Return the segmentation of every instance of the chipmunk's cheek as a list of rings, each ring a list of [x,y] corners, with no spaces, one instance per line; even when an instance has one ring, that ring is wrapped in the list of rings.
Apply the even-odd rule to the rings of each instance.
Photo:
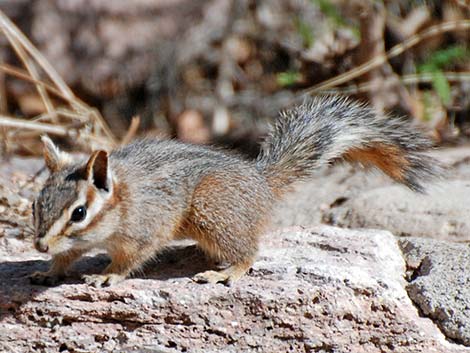
[[[73,232],[71,228],[72,227],[69,227],[65,229],[62,234],[62,237],[70,237],[74,236]]]
[[[49,248],[49,252],[53,255],[67,251],[71,249],[73,244],[71,240],[66,237],[62,236],[58,236],[53,238],[49,240],[49,245],[48,243]]]
[[[49,250],[50,253],[54,254],[58,251],[57,250],[60,240],[60,238],[56,237],[52,238],[50,238],[48,242],[48,246]]]

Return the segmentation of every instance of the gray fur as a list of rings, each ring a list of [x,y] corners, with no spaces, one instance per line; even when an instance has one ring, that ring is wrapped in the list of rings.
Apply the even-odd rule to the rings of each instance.
[[[418,152],[431,148],[431,143],[409,121],[385,115],[378,115],[372,108],[343,97],[335,96],[313,98],[290,110],[282,112],[270,135],[265,142],[261,153],[256,160],[257,168],[270,178],[284,177],[283,183],[287,185],[296,181],[305,180],[319,167],[341,158],[349,150],[356,148],[367,148],[375,143],[386,144],[399,147],[409,162],[409,167],[406,167],[404,184],[415,191],[424,191],[423,184],[441,175],[442,169],[436,161]]]

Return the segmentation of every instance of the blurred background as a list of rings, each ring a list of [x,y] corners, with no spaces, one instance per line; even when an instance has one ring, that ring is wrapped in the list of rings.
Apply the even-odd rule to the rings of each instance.
[[[1,156],[6,157],[13,154],[37,155],[40,134],[47,133],[70,149],[89,149],[96,145],[125,143],[136,136],[145,135],[175,137],[192,143],[215,144],[235,148],[250,156],[256,155],[259,141],[278,112],[312,95],[335,93],[349,95],[372,104],[377,110],[406,116],[423,124],[438,144],[459,144],[467,142],[470,136],[470,0],[397,0],[391,1],[287,0],[4,0],[0,2],[2,14],[0,41],[0,126]]]

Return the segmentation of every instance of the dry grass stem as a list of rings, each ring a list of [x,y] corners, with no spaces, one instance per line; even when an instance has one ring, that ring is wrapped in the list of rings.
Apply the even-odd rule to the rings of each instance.
[[[109,148],[117,145],[117,140],[102,117],[99,111],[78,99],[53,67],[28,39],[4,13],[0,10],[0,31],[3,32],[17,56],[27,70],[25,71],[4,63],[0,63],[0,70],[7,74],[34,84],[41,100],[45,108],[45,112],[34,117],[29,120],[13,118],[5,115],[0,116],[0,126],[9,130],[7,136],[12,141],[12,137],[20,135],[24,130],[37,133],[39,135],[44,133],[73,138],[72,143],[80,145],[86,149],[90,149],[97,145]],[[61,99],[65,105],[56,107],[49,94],[50,93]],[[47,80],[41,79],[41,71],[46,74]]]
[[[65,126],[55,125],[16,118],[4,116],[0,116],[0,126],[11,128],[22,129],[33,130],[37,131],[42,134],[44,133],[56,135],[61,136],[65,136],[70,135],[70,131]]]
[[[339,88],[322,90],[321,93],[332,94],[341,94],[348,95],[362,93],[367,93],[372,91],[377,88],[377,82],[372,82],[368,81],[360,84],[351,84],[345,87],[341,87]],[[411,74],[403,75],[399,77],[401,83],[405,85],[412,85],[420,83],[432,83],[434,78],[432,73],[423,73],[421,74]],[[448,81],[453,82],[470,82],[470,72],[445,72],[443,74]],[[380,85],[387,85],[383,81]]]
[[[14,40],[21,44],[25,49],[36,61],[39,65],[46,73],[49,77],[64,95],[71,100],[77,99],[73,93],[60,76],[44,57],[32,44],[9,18],[0,10],[0,27],[4,31],[9,32],[14,38]]]
[[[140,117],[138,116],[134,116],[132,119],[129,127],[128,130],[123,138],[122,137],[121,144],[124,145],[125,145],[129,143],[133,139],[137,132],[138,128],[140,124]]]
[[[47,83],[40,80],[37,80],[29,76],[28,72],[14,67],[9,65],[5,63],[0,63],[0,70],[10,75],[31,83],[42,86],[57,97],[60,98],[71,105],[72,101],[63,95],[59,90]]]
[[[30,77],[39,82],[35,84],[37,90],[48,113],[52,113],[54,109],[50,98],[47,92],[43,86],[39,84],[40,78],[39,74],[34,63],[27,55],[21,46],[14,39],[11,33],[7,30],[3,29],[5,35],[11,44],[16,53],[23,63],[25,67],[30,75]],[[57,122],[57,117],[54,113],[51,117],[54,122]]]
[[[390,59],[399,55],[424,40],[444,32],[466,30],[470,29],[470,20],[460,20],[458,21],[449,21],[431,27],[411,37],[399,44],[393,47],[384,55],[377,56],[363,64],[358,66],[351,70],[316,85],[308,89],[304,90],[301,94],[302,97],[320,92],[347,82],[358,77],[383,64]]]

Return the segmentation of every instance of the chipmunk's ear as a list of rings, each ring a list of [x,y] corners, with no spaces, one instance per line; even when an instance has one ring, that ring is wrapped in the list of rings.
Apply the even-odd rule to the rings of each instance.
[[[86,168],[86,175],[88,180],[92,183],[99,189],[107,191],[110,191],[112,185],[111,176],[108,163],[108,154],[105,150],[94,151],[90,157],[87,163]]]
[[[69,154],[61,151],[59,149],[52,141],[48,136],[45,135],[41,137],[44,147],[44,155],[45,163],[50,172],[56,172],[58,171],[71,162],[71,158]]]

